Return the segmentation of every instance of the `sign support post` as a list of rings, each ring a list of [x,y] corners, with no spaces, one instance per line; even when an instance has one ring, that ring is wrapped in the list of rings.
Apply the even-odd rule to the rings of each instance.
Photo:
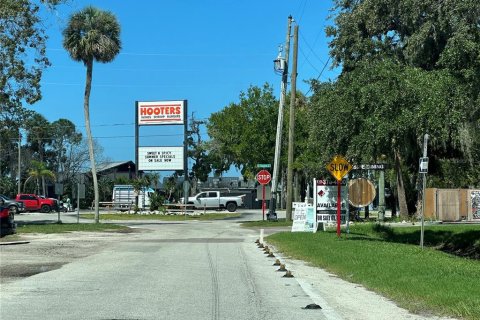
[[[184,115],[184,148],[184,182],[183,186],[184,200],[185,198],[184,204],[186,205],[188,201],[189,193],[189,189],[190,183],[189,185],[188,170],[188,121],[187,102],[185,99],[184,104],[184,109],[183,107]],[[186,214],[186,209],[185,212]]]
[[[265,185],[262,185],[262,221],[266,220],[265,219],[265,187],[266,189]]]
[[[341,221],[341,181],[344,176],[348,174],[348,173],[353,167],[346,159],[339,155],[336,155],[332,160],[327,166],[326,168],[332,175],[332,176],[336,178],[337,182],[337,237],[340,237],[341,233],[340,227]],[[348,201],[347,204],[348,207]]]
[[[258,172],[256,176],[256,180],[262,185],[262,219],[264,222],[265,218],[265,185],[269,183],[271,180],[271,176],[270,172],[264,169]]]
[[[350,219],[349,214],[350,216],[349,203],[348,199],[344,199],[346,200],[346,232],[348,236],[350,230],[349,229]],[[349,179],[347,174],[346,179],[346,187],[348,191],[349,185]]]
[[[420,161],[420,174],[421,172],[423,176],[422,187],[422,202],[421,225],[420,246],[422,250],[424,247],[424,219],[426,199],[425,195],[426,185],[426,180],[428,169],[428,165],[427,150],[429,134],[425,134],[424,136],[423,153],[423,157]]]
[[[80,183],[78,180],[77,185],[77,224],[79,224],[80,214]]]
[[[337,237],[340,237],[341,232],[340,228],[341,220],[341,180],[337,180],[337,227],[336,234],[337,232]]]

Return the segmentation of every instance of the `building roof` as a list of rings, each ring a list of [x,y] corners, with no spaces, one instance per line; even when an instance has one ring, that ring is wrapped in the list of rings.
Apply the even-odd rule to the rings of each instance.
[[[130,164],[132,165],[132,171],[134,168],[134,163],[131,161],[123,161],[119,162],[107,162],[99,164],[97,164],[97,172],[100,172],[109,170],[123,165]]]

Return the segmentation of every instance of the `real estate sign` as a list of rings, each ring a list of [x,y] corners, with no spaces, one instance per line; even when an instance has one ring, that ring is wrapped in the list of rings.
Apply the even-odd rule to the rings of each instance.
[[[314,179],[314,205],[317,211],[337,211],[337,181],[325,180],[321,179],[319,180]],[[346,202],[348,199],[348,189],[346,185],[346,180],[342,180],[341,184],[342,188],[341,195],[341,210],[346,210]]]

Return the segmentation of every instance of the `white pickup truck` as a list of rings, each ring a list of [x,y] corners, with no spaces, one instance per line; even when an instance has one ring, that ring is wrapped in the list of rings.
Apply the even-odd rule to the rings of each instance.
[[[225,208],[230,212],[234,212],[239,207],[243,205],[243,196],[221,196],[220,191],[206,191],[198,194],[192,197],[188,198],[187,204],[191,204],[193,206],[197,209],[210,208],[224,209]],[[183,197],[179,200],[183,203]]]

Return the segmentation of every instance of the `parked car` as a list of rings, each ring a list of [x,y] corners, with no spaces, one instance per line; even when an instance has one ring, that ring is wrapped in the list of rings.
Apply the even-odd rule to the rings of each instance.
[[[5,202],[5,204],[14,215],[22,213],[26,211],[25,208],[24,204],[21,202],[16,201],[11,199],[4,195],[1,195],[0,193],[0,198],[4,200]]]
[[[47,198],[39,196],[32,194],[17,194],[16,201],[23,203],[26,211],[39,211],[47,213],[53,210],[58,210],[59,206],[58,205],[58,200],[53,198]]]
[[[4,198],[0,198],[0,236],[2,236],[15,233],[16,231],[16,226],[14,222],[14,214],[10,209],[8,204],[2,199]]]
[[[230,212],[234,212],[239,207],[243,205],[243,196],[222,196],[219,191],[209,191],[205,192],[202,192],[192,197],[188,198],[187,204],[191,204],[194,208],[199,209],[207,208],[214,209],[226,209]],[[184,203],[184,198],[181,198],[179,202]]]

